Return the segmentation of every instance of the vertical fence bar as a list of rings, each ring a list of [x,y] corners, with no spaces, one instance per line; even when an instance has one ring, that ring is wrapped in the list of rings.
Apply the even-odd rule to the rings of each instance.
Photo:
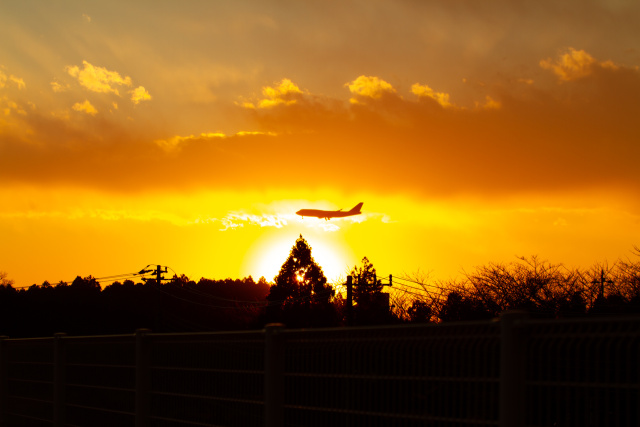
[[[346,285],[347,286],[346,305],[346,320],[347,326],[353,326],[353,311],[352,292],[352,288],[353,284],[352,280],[352,276],[348,275]]]
[[[6,416],[7,405],[8,381],[7,374],[8,376],[8,347],[6,342],[7,336],[0,336],[0,427],[8,427]]]
[[[523,336],[522,323],[528,316],[527,312],[516,310],[504,312],[500,316],[501,327],[500,370],[499,413],[499,427],[519,427],[524,426],[526,408],[525,403],[525,341]]]
[[[54,427],[63,427],[65,423],[66,395],[65,397],[66,387],[66,352],[64,340],[66,333],[54,333],[53,348],[54,353],[53,362],[53,423]]]
[[[135,427],[149,427],[150,405],[150,355],[149,340],[147,334],[151,331],[148,329],[137,329],[135,333],[136,359],[136,375],[135,406]]]
[[[269,324],[265,326],[265,367],[264,390],[265,414],[265,427],[282,427],[284,419],[284,359],[285,355],[284,346],[284,338],[282,333],[284,329],[284,324]]]

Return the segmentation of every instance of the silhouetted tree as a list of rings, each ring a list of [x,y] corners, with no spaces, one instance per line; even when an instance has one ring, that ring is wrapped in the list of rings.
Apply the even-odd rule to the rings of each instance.
[[[100,285],[95,278],[90,275],[82,279],[79,275],[74,280],[71,285],[73,288],[89,290],[96,291],[100,291]]]
[[[484,305],[483,301],[472,296],[466,297],[455,291],[453,291],[448,294],[445,302],[440,309],[438,316],[442,321],[465,321],[489,319],[496,315]]]
[[[366,256],[363,257],[361,267],[355,266],[350,272],[353,282],[353,299],[356,304],[364,303],[365,304],[373,299],[375,294],[379,294],[382,289],[382,284],[377,278],[376,270],[373,265]]]
[[[427,323],[431,321],[434,314],[431,307],[427,302],[419,300],[415,300],[412,305],[408,308],[407,313],[411,322],[416,323]]]
[[[17,323],[17,319],[22,308],[18,300],[19,299],[18,292],[13,286],[13,280],[8,279],[6,272],[0,270],[0,335],[10,335]]]
[[[394,277],[393,286],[389,288],[390,298],[392,305],[392,313],[399,319],[405,321],[421,323],[429,321],[437,321],[436,315],[441,304],[440,297],[446,290],[441,282],[430,283],[429,279],[430,273],[422,271],[417,271],[416,273],[399,278]]]
[[[389,323],[397,319],[392,316],[389,307],[389,295],[381,292],[383,286],[380,280],[377,279],[376,270],[371,262],[364,256],[360,267],[356,266],[352,269],[350,274],[353,281],[353,299],[355,303],[354,312],[354,324],[361,325],[382,324]]]
[[[184,286],[195,286],[195,282],[191,280],[184,274],[179,275],[175,274],[174,275],[167,284],[169,284],[181,287]]]
[[[267,297],[268,302],[267,321],[271,322],[276,321],[284,322],[289,327],[328,326],[337,323],[334,307],[329,303],[335,293],[332,287],[327,284],[327,280],[320,266],[316,263],[311,254],[311,248],[306,240],[300,234],[276,277]]]
[[[589,314],[596,315],[606,315],[623,314],[631,311],[629,301],[619,293],[615,292],[616,293],[611,293],[606,296],[600,295],[596,298],[594,304],[590,307]]]
[[[8,274],[4,271],[0,271],[0,286],[10,286],[14,284],[14,281],[10,279],[8,279]]]
[[[581,291],[576,290],[567,297],[569,298],[559,299],[557,307],[557,316],[562,318],[571,317],[577,317],[584,316],[587,311],[587,304],[585,299]]]
[[[547,317],[556,317],[558,308],[558,303],[569,299],[576,291],[580,291],[583,283],[582,275],[578,271],[568,270],[560,264],[551,264],[545,261],[540,261],[536,256],[529,258],[521,257],[519,262],[504,264],[494,264],[478,267],[474,273],[467,274],[463,289],[455,289],[468,299],[478,299],[486,309],[490,311],[494,316],[498,316],[500,312],[511,309],[524,309],[530,311],[533,315]]]

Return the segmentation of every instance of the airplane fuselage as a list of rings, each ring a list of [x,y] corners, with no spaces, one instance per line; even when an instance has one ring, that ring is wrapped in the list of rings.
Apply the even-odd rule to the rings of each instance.
[[[334,211],[323,210],[313,209],[302,209],[296,212],[296,214],[305,217],[312,217],[323,218],[327,220],[334,218],[339,218],[362,214],[361,213],[360,210],[362,206],[362,203],[360,203],[349,211],[344,211],[340,210]]]

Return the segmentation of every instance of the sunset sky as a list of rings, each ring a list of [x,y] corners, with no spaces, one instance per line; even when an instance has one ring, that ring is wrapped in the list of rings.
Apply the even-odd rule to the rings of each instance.
[[[377,1],[43,1],[0,2],[0,269],[19,286],[73,280],[77,275],[101,277],[138,271],[148,264],[160,264],[195,280],[252,277],[272,280],[301,233],[330,281],[343,276],[366,255],[382,275],[430,272],[432,279],[448,280],[489,262],[510,262],[530,254],[575,268],[629,257],[640,242],[640,6],[637,0],[518,1]],[[328,221],[294,215],[299,208],[348,209],[363,201],[362,216]]]

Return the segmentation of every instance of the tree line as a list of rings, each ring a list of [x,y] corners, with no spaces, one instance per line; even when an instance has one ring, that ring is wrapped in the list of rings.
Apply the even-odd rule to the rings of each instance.
[[[407,321],[418,322],[438,322],[489,319],[497,317],[503,311],[514,309],[527,310],[533,317],[548,318],[560,318],[605,315],[619,315],[640,313],[640,261],[631,259],[617,261],[611,265],[604,263],[595,265],[588,269],[568,268],[561,264],[554,264],[533,256],[520,258],[510,263],[493,263],[478,267],[474,271],[466,273],[460,279],[437,282],[432,282],[419,275],[409,280],[413,289],[417,288],[421,291],[408,297],[400,284],[398,291],[393,294],[396,315]],[[640,257],[640,248],[634,247],[634,256]]]
[[[0,335],[12,337],[27,337],[50,336],[57,332],[64,332],[70,335],[128,334],[139,328],[148,328],[155,332],[177,332],[246,329],[260,327],[256,322],[270,286],[263,277],[256,282],[253,278],[214,280],[203,278],[196,282],[183,275],[174,277],[165,283],[158,283],[153,279],[136,283],[132,280],[116,281],[104,287],[93,277],[78,277],[71,283],[60,282],[54,285],[45,282],[40,286],[35,285],[22,289],[16,289],[5,279],[5,283],[0,285]]]
[[[252,278],[215,280],[203,278],[196,282],[183,275],[175,275],[164,283],[149,278],[137,283],[131,280],[115,281],[103,287],[95,277],[78,277],[71,283],[33,285],[27,288],[14,288],[6,273],[0,272],[0,335],[15,337],[50,336],[58,331],[73,335],[128,334],[139,328],[148,328],[155,332],[182,332],[262,328],[267,323],[280,322],[291,328],[327,327],[405,323],[432,323],[490,319],[509,309],[524,309],[536,317],[553,318],[640,313],[640,262],[629,259],[616,261],[613,265],[599,264],[585,270],[568,268],[532,257],[523,257],[506,264],[494,263],[479,267],[455,280],[433,281],[425,274],[393,277],[391,283],[383,283],[377,276],[375,267],[366,257],[348,273],[352,279],[352,305],[348,304],[343,282],[331,285],[313,258],[309,243],[300,235],[272,283],[263,277],[256,281]],[[634,255],[640,257],[640,248],[635,247]]]

